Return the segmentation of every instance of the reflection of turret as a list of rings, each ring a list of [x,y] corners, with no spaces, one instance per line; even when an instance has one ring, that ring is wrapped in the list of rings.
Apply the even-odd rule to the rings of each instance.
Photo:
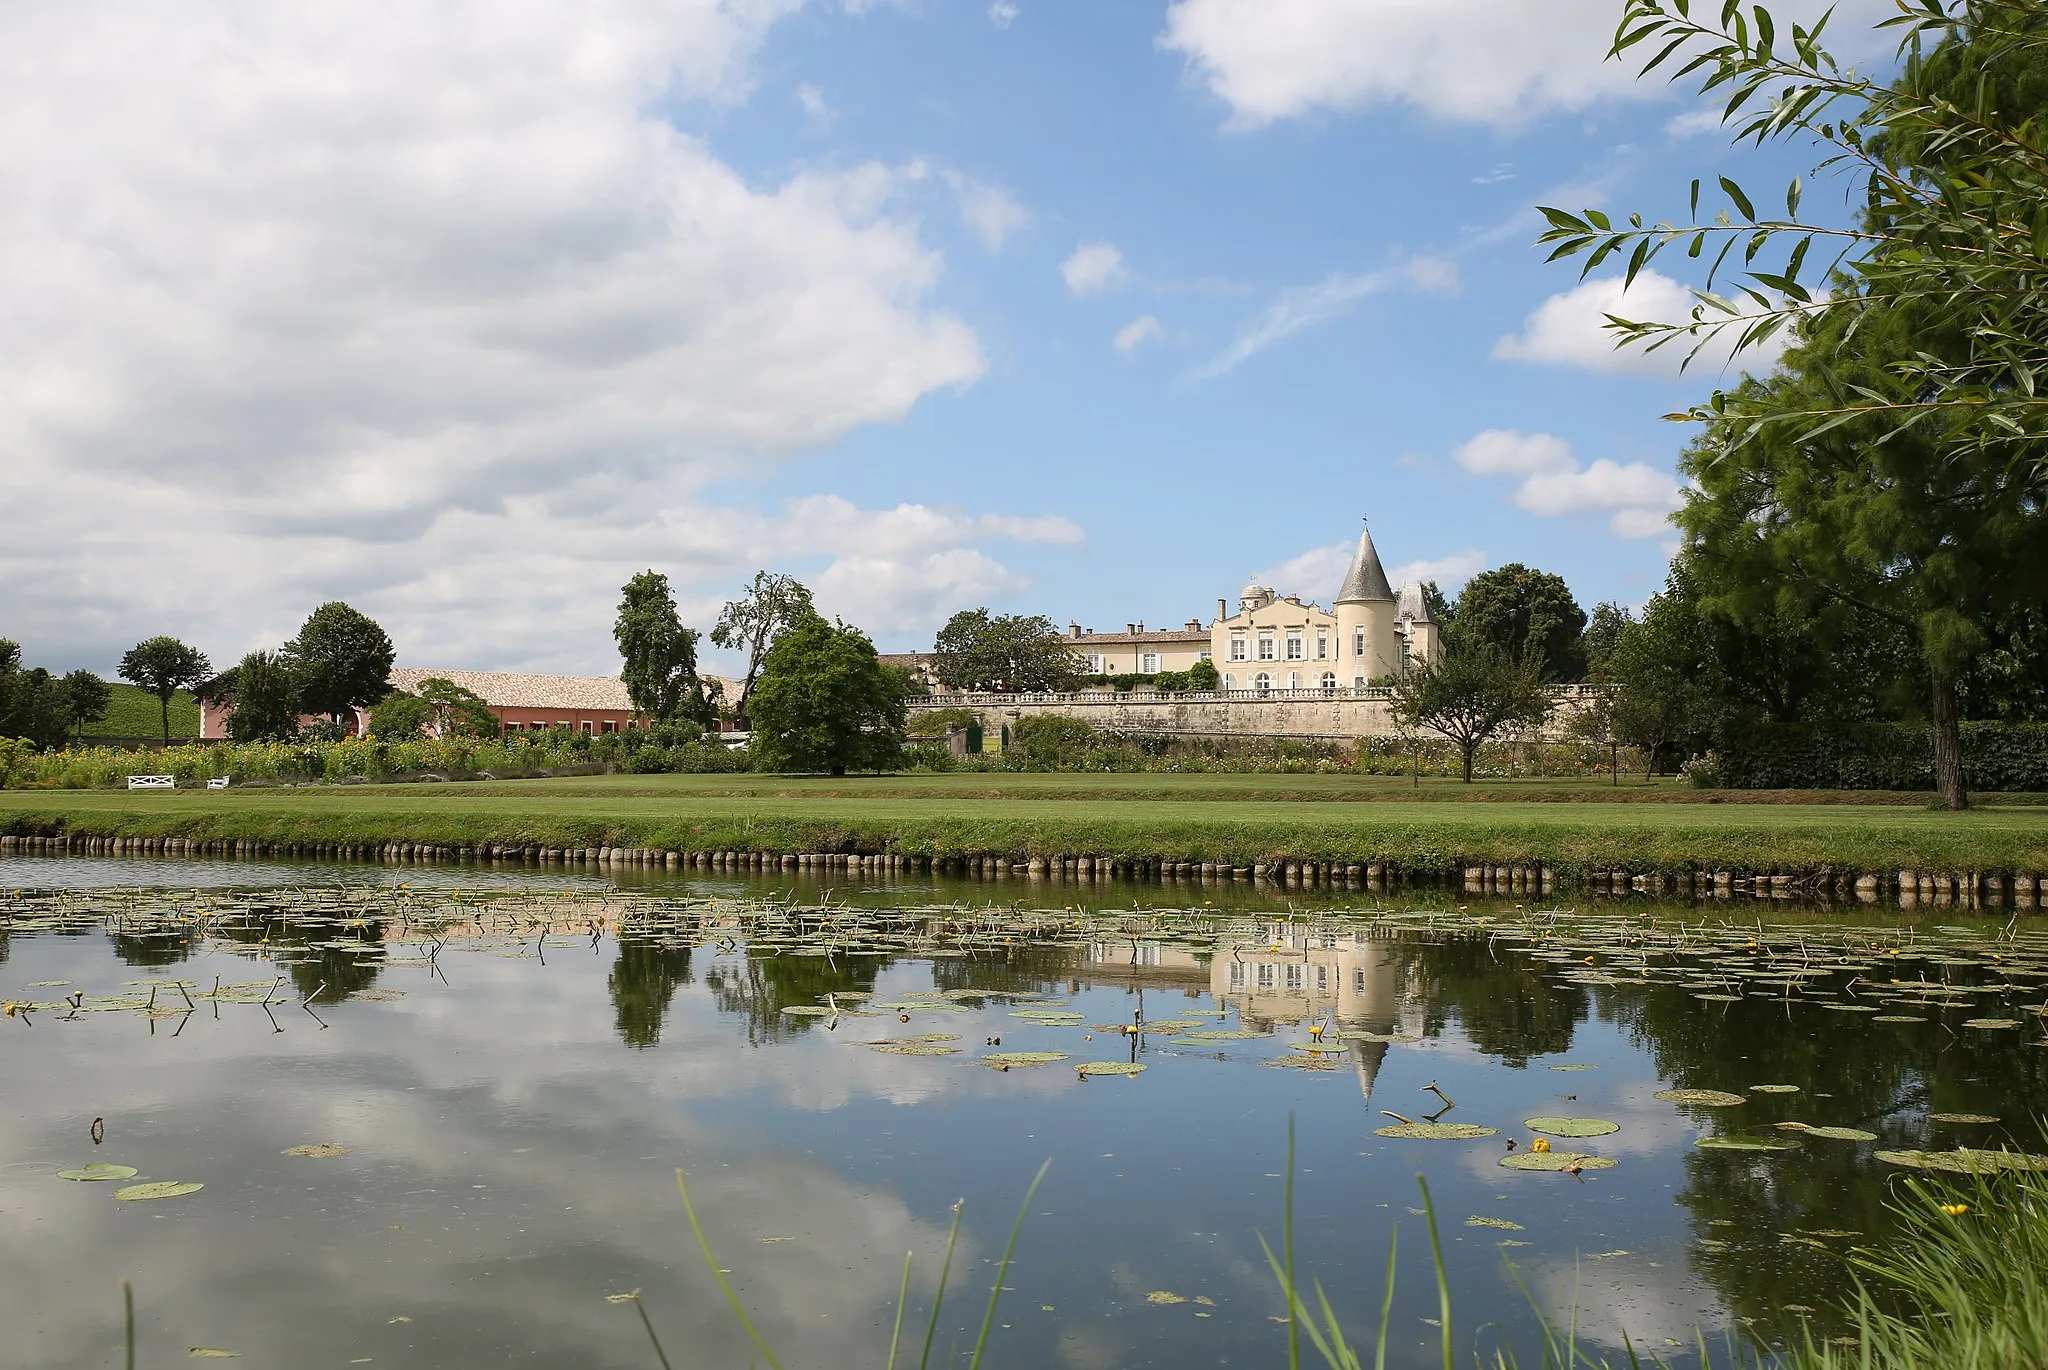
[[[1377,1075],[1389,1048],[1387,1043],[1354,1040],[1348,1043],[1360,1085],[1362,1098],[1370,1103]]]

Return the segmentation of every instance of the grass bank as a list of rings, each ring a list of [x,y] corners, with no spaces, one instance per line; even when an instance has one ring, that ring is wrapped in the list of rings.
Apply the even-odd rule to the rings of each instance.
[[[2048,872],[2048,807],[1990,805],[1961,815],[1893,805],[1827,803],[1739,804],[1612,802],[1582,792],[1561,803],[1562,791],[1515,795],[1495,786],[1466,800],[1445,786],[1415,798],[1368,777],[1124,776],[937,776],[805,780],[756,776],[609,776],[484,783],[161,792],[0,791],[0,833],[364,845],[403,842],[445,847],[650,848],[681,852],[864,852],[938,857],[1080,855],[1121,860],[1217,861],[1246,866],[1277,861],[1385,862],[1413,872],[1447,872],[1469,863],[1541,863],[1568,876],[1603,870]]]

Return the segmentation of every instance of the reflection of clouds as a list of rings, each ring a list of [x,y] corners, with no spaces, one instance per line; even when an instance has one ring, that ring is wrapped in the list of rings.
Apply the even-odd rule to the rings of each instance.
[[[673,1187],[673,1167],[687,1164],[700,1214],[756,1321],[789,1363],[836,1364],[879,1359],[878,1311],[893,1301],[903,1251],[917,1249],[923,1290],[935,1273],[944,1227],[918,1221],[889,1189],[860,1190],[819,1161],[734,1139],[691,1116],[698,1099],[773,1080],[778,1093],[804,1095],[829,1078],[850,1098],[870,1089],[890,1061],[824,1046],[724,1056],[724,1070],[690,1055],[722,1029],[699,1013],[681,1015],[680,1050],[625,1054],[612,1040],[602,975],[546,975],[535,963],[449,956],[456,989],[331,1011],[329,1033],[287,1014],[279,1037],[255,1009],[200,1016],[174,1046],[125,1014],[39,1026],[38,1050],[0,1057],[0,1097],[32,1102],[0,1115],[0,1154],[51,1163],[0,1171],[0,1205],[15,1236],[0,1244],[0,1326],[34,1330],[28,1364],[99,1367],[119,1321],[118,1277],[135,1279],[146,1362],[167,1363],[193,1345],[228,1346],[255,1364],[301,1364],[368,1356],[378,1365],[647,1365],[652,1359],[632,1310],[604,1304],[603,1294],[641,1286],[670,1348],[705,1364],[744,1364],[745,1338],[704,1274]],[[111,1137],[100,1158],[141,1166],[146,1177],[204,1179],[203,1194],[158,1205],[115,1205],[107,1187],[55,1182],[48,1170],[87,1151],[85,1121],[107,1114]],[[68,960],[79,984],[98,988],[115,970],[92,944],[39,944],[37,961]],[[318,1139],[343,1142],[352,1154],[323,1162],[280,1157],[281,1148]],[[961,1268],[974,1269],[979,1246],[965,1233]]]
[[[1713,1290],[1692,1275],[1682,1252],[1665,1251],[1661,1260],[1653,1252],[1641,1252],[1605,1259],[1543,1258],[1517,1266],[1543,1313],[1560,1330],[1575,1321],[1580,1340],[1620,1348],[1625,1338],[1639,1352],[1657,1353],[1667,1341],[1695,1346],[1702,1330],[1714,1338],[1727,1321]]]

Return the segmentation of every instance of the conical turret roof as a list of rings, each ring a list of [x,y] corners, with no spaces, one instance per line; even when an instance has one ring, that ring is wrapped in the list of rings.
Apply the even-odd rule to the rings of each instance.
[[[1369,601],[1393,601],[1395,596],[1379,559],[1368,529],[1362,531],[1352,562],[1336,598],[1335,603]]]

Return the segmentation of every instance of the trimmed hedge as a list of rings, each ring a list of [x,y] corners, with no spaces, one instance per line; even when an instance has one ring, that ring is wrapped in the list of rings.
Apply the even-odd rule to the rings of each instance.
[[[1741,789],[1845,789],[1931,791],[1934,787],[1932,729],[1923,723],[1826,724],[1761,724],[1728,731],[1719,742],[1716,769],[1721,785]],[[1971,789],[1988,792],[2048,791],[2048,724],[1978,722],[1961,725],[1966,782]]]

